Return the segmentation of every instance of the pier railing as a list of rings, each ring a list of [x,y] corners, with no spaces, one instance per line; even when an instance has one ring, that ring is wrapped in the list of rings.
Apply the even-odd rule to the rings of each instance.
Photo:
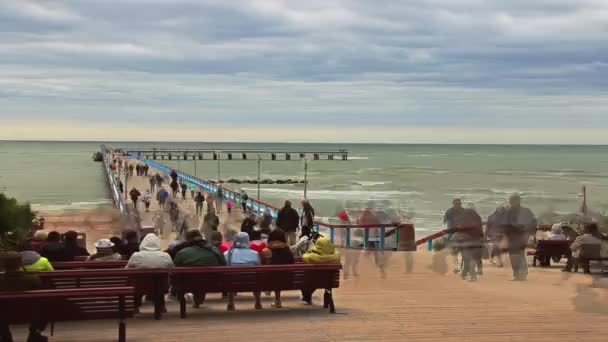
[[[414,237],[414,225],[407,223],[395,222],[393,223],[372,225],[350,224],[346,225],[342,224],[334,224],[320,221],[316,221],[314,227],[315,231],[327,235],[333,243],[338,243],[347,248],[369,247],[373,243],[378,245],[374,247],[382,249],[415,250]],[[162,164],[145,158],[136,153],[129,153],[129,156],[139,160],[154,168],[166,173],[176,172],[179,178],[195,184],[210,193],[217,195],[219,187],[222,189],[222,195],[223,199],[230,199],[236,204],[242,204],[242,199],[240,193],[224,187],[212,181],[206,181]],[[250,198],[245,202],[248,209],[260,216],[265,212],[272,216],[273,220],[276,220],[280,208],[269,203]],[[355,231],[362,232],[362,236],[353,236]],[[378,231],[370,233],[372,229],[378,229]]]
[[[108,181],[110,191],[113,199],[114,205],[120,212],[123,223],[123,225],[129,229],[137,231],[139,230],[138,220],[132,210],[128,207],[126,199],[120,191],[119,183],[120,181],[118,177],[112,170],[112,160],[108,156],[106,149],[103,145],[102,150],[104,170]]]

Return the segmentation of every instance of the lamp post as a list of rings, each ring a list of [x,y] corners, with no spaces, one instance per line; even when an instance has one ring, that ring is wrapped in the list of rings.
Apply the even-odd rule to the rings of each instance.
[[[260,194],[260,189],[261,171],[261,158],[259,154],[258,155],[258,164],[257,185],[257,199],[259,200],[261,199]]]
[[[305,159],[304,172],[304,199],[307,199],[307,186],[308,184],[307,179],[308,163],[308,159]]]

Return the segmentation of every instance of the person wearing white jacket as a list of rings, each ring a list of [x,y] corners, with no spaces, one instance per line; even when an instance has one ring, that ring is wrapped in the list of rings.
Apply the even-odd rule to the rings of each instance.
[[[140,251],[135,253],[130,257],[126,268],[173,268],[174,264],[169,254],[165,252],[161,251],[160,240],[155,234],[149,233],[144,238],[140,244]]]

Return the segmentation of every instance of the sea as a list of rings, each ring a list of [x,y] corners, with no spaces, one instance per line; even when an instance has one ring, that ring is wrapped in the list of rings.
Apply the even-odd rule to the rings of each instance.
[[[581,187],[586,185],[589,208],[599,212],[608,212],[608,146],[470,145],[362,144],[236,143],[196,143],[110,142],[107,146],[137,149],[200,149],[221,151],[242,149],[327,151],[344,149],[349,152],[348,161],[336,160],[308,161],[308,177],[307,196],[315,208],[317,216],[329,220],[334,220],[339,210],[373,206],[387,209],[414,222],[417,231],[434,231],[442,228],[442,217],[454,197],[460,197],[467,206],[474,206],[484,218],[513,193],[520,193],[524,205],[539,214],[546,212],[573,213],[581,207]],[[87,209],[112,205],[101,163],[92,161],[92,154],[100,149],[101,142],[30,142],[0,141],[0,190],[21,201],[27,201],[37,210]],[[295,157],[292,161],[261,161],[261,179],[304,179],[304,162]],[[260,199],[280,207],[287,198],[298,205],[304,196],[304,184],[260,185]],[[221,160],[220,173],[222,179],[257,179],[258,166],[256,160]],[[188,161],[164,160],[165,164],[204,179],[218,180],[218,162],[210,160]],[[228,184],[235,190],[245,189],[252,197],[257,197],[257,184]]]

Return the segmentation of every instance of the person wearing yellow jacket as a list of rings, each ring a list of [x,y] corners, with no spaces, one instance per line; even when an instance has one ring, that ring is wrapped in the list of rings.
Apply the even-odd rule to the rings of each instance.
[[[334,246],[329,238],[325,237],[320,237],[316,242],[314,247],[310,252],[303,255],[303,262],[310,264],[340,264],[340,254],[336,251]],[[312,305],[312,296],[315,290],[313,289],[302,289],[302,300],[308,305]]]
[[[22,269],[27,272],[48,271],[52,271],[54,270],[51,264],[47,258],[41,256],[36,252],[29,250],[25,250],[20,253],[22,260]]]

